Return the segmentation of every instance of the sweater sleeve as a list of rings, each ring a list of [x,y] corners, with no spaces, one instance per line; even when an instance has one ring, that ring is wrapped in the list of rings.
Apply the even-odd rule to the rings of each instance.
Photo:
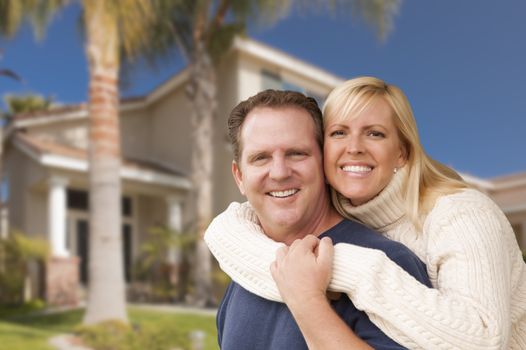
[[[494,207],[466,205],[451,206],[435,214],[424,229],[428,235],[427,261],[437,266],[437,276],[430,276],[438,289],[429,288],[419,282],[380,251],[347,244],[336,244],[332,279],[329,289],[347,293],[357,308],[366,312],[372,321],[389,336],[401,344],[410,348],[441,349],[506,349],[510,327],[510,263],[507,250],[502,239],[503,221]],[[257,224],[257,219],[247,214],[251,207],[238,205],[230,208],[213,222],[205,238],[211,250],[227,274],[246,289],[268,299],[280,301],[279,293],[270,275],[269,268],[279,244],[268,239]]]
[[[453,209],[428,227],[433,232],[428,243],[428,261],[437,265],[437,276],[431,276],[437,289],[427,288],[386,257],[383,252],[376,251],[367,253],[361,248],[348,245],[343,246],[335,259],[332,287],[346,292],[358,308],[366,312],[375,324],[394,339],[410,348],[441,349],[506,349],[511,326],[510,315],[511,292],[508,255],[501,239],[501,222],[497,216],[486,210],[478,208]]]
[[[222,270],[245,289],[255,294],[270,300],[282,302],[279,292],[270,272],[270,265],[275,259],[277,249],[285,244],[273,241],[264,234],[255,214],[248,202],[242,203],[232,202],[224,212],[215,217],[205,232],[204,239],[210,250],[219,263]]]

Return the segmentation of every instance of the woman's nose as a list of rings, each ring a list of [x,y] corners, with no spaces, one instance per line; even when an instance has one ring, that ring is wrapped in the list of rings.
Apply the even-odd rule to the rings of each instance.
[[[359,154],[364,153],[364,144],[360,137],[352,137],[348,139],[347,148],[347,152],[351,154]]]

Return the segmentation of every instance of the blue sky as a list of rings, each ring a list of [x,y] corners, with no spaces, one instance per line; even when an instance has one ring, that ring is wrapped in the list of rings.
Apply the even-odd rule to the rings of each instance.
[[[430,155],[460,171],[484,178],[526,171],[526,2],[521,0],[482,0],[444,1],[404,0],[395,22],[395,27],[385,43],[379,43],[370,29],[350,16],[319,14],[292,15],[272,26],[250,31],[252,37],[320,67],[343,78],[365,75],[377,76],[402,88],[412,103],[424,146]],[[34,92],[52,96],[60,103],[78,103],[86,100],[87,82],[87,69],[80,37],[76,29],[78,12],[74,7],[62,13],[54,20],[42,42],[35,42],[31,30],[25,27],[12,41],[0,40],[0,47],[5,51],[0,66],[14,70],[25,79],[22,84],[5,79],[0,80],[0,96],[12,92]],[[133,75],[133,86],[122,95],[140,95],[149,91],[179,69],[182,63],[176,58],[173,63],[156,72],[140,71]]]

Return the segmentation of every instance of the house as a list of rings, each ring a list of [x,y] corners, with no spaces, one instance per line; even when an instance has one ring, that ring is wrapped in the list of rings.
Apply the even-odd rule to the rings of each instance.
[[[77,282],[86,283],[88,276],[88,194],[87,131],[88,113],[86,104],[56,108],[51,111],[16,116],[5,130],[4,173],[9,185],[9,199],[7,203],[10,225],[30,235],[46,238],[50,242],[52,257],[48,270],[46,290],[48,301],[59,303],[74,301],[75,296],[66,291]],[[131,279],[130,268],[148,234],[149,227],[160,224],[179,230],[192,220],[193,214],[189,203],[191,155],[191,139],[200,135],[193,135],[190,119],[190,107],[185,94],[185,83],[188,78],[188,70],[183,70],[145,96],[121,101],[120,109],[120,123],[122,142],[122,235],[127,281]],[[218,69],[218,113],[215,120],[214,149],[214,212],[219,213],[233,200],[242,200],[231,175],[231,150],[227,140],[226,121],[230,111],[238,102],[265,88],[300,90],[322,101],[327,94],[344,80],[321,69],[268,46],[249,39],[238,38]],[[506,212],[513,224],[522,247],[526,250],[526,173],[485,181],[467,175],[469,181],[493,197]]]

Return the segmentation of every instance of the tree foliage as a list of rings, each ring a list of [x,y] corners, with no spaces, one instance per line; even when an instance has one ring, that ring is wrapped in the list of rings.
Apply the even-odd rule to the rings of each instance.
[[[13,115],[21,113],[26,113],[49,110],[52,106],[53,102],[53,97],[44,97],[38,94],[31,94],[19,95],[9,94],[4,96],[4,100],[7,107],[7,111],[9,115]]]
[[[0,239],[0,303],[7,304],[21,304],[26,301],[24,298],[24,290],[29,271],[29,264],[33,264],[42,266],[49,255],[48,244],[45,240],[28,237],[20,232],[12,232],[6,239]]]

